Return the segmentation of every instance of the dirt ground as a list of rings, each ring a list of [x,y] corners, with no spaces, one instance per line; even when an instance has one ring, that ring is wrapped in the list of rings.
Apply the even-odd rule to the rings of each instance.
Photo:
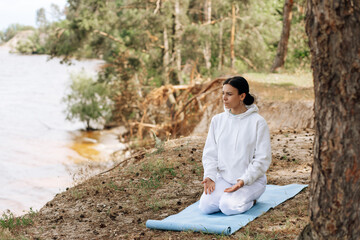
[[[202,151],[206,135],[185,137],[168,141],[149,150],[139,150],[132,155],[133,157],[123,162],[116,167],[94,177],[64,192],[58,194],[37,213],[34,219],[34,224],[25,228],[13,228],[12,234],[22,239],[152,239],[294,239],[308,222],[308,190],[306,189],[296,196],[264,214],[231,236],[227,236],[190,232],[179,232],[152,230],[145,228],[145,222],[149,219],[161,219],[178,212],[198,200],[202,192],[202,187],[201,183],[203,171],[201,161]],[[273,131],[271,135],[272,151],[272,163],[267,175],[269,184],[275,184],[282,185],[294,183],[309,184],[312,158],[312,146],[314,134],[313,129],[302,129],[300,130],[287,130]]]
[[[23,227],[16,227],[9,231],[0,228],[0,239],[189,239],[295,239],[308,222],[308,200],[309,192],[307,188],[293,198],[270,210],[232,235],[228,236],[190,232],[177,232],[146,229],[145,223],[149,219],[162,219],[172,214],[177,213],[198,200],[202,193],[203,187],[201,183],[203,172],[201,160],[208,125],[212,116],[218,112],[223,111],[221,104],[216,107],[210,108],[200,121],[193,135],[159,143],[153,149],[136,148],[129,159],[119,163],[116,167],[110,169],[58,194],[37,213],[33,216],[33,224]],[[309,184],[313,158],[313,90],[309,88],[300,88],[295,86],[263,84],[252,83],[255,95],[261,96],[259,103],[260,114],[267,120],[271,131],[272,163],[267,173],[269,184],[284,185],[294,183]],[[114,156],[119,162],[120,156]]]

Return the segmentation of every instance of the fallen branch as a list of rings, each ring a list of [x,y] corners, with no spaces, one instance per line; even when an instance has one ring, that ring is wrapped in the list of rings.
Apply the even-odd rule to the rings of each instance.
[[[223,87],[219,87],[215,88],[211,90],[206,92],[202,92],[191,98],[182,108],[182,109],[175,114],[175,118],[179,116],[178,115],[186,109],[186,108],[191,102],[199,97],[202,97],[207,95],[222,88]]]
[[[100,175],[104,174],[113,170],[118,167],[123,163],[130,160],[130,159],[140,157],[138,156],[145,155],[145,152],[141,151],[141,152],[133,156],[127,158],[121,161],[111,168],[105,171],[98,174],[97,175],[97,176]]]

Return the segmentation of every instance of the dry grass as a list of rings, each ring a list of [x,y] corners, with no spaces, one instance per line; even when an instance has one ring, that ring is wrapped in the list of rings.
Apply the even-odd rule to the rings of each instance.
[[[246,73],[242,75],[248,80],[263,83],[278,85],[289,86],[295,86],[307,88],[309,87],[313,87],[313,79],[312,74],[311,72],[307,72],[301,71],[303,72],[293,73]]]

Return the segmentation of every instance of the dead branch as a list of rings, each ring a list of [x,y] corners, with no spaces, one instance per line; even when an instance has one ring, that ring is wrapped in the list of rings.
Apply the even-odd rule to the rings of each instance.
[[[133,158],[137,159],[135,158],[143,156],[145,155],[145,152],[141,151],[140,152],[136,154],[121,161],[111,168],[105,171],[98,174],[96,175],[101,175],[111,171],[118,167],[122,164],[132,159]]]
[[[116,42],[118,42],[122,44],[123,44],[123,41],[119,39],[118,39],[113,36],[109,34],[98,30],[94,30],[93,32],[105,37],[112,40]]]
[[[201,93],[196,96],[192,97],[183,107],[180,111],[175,114],[176,117],[186,109],[186,108],[191,102],[199,97],[201,97],[203,95],[205,96],[211,93],[220,89],[222,88],[220,87],[216,88],[215,88],[207,92]]]
[[[206,109],[213,104],[209,104],[210,102],[221,101],[218,96],[214,98],[211,94],[213,94],[221,89],[222,83],[226,78],[218,78],[212,81],[199,84],[187,85],[166,85],[150,91],[142,102],[137,101],[138,109],[143,113],[131,120],[129,120],[128,125],[130,129],[130,135],[136,134],[138,140],[146,139],[151,136],[145,136],[144,131],[155,131],[157,136],[169,138],[169,136],[173,137],[190,134],[197,124],[205,112]]]
[[[257,70],[256,66],[247,58],[241,55],[238,56],[245,61],[249,66],[255,70]]]
[[[154,14],[155,16],[158,11],[159,11],[160,7],[161,0],[157,0],[156,5],[156,9],[154,10]]]

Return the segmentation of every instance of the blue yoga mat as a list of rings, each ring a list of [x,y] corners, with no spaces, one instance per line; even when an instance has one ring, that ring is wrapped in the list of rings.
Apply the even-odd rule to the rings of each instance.
[[[198,206],[199,205],[199,201],[189,206],[179,213],[168,217],[162,220],[149,220],[145,223],[147,228],[166,230],[183,231],[199,231],[207,233],[211,233],[229,235],[233,233],[270,209],[293,197],[308,185],[293,184],[283,186],[271,185],[267,185],[266,190],[262,196],[258,200],[255,206],[246,212],[242,214],[227,216],[220,212],[208,215],[201,213]]]

